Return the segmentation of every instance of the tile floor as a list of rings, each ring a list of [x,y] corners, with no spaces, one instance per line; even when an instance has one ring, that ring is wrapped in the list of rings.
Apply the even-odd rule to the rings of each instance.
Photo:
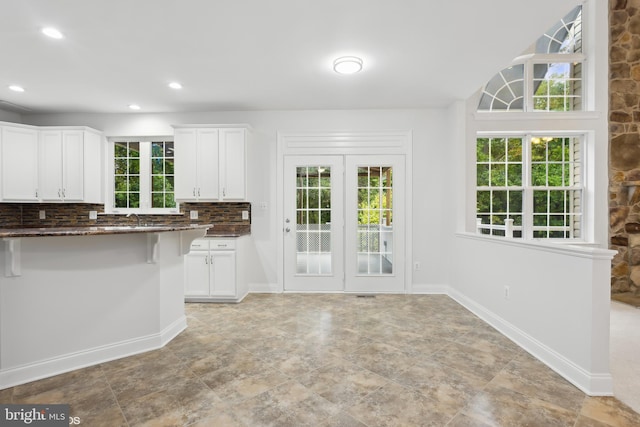
[[[84,426],[278,426],[569,426],[640,426],[640,416],[615,398],[589,398],[445,295],[358,297],[350,295],[251,295],[239,305],[191,304],[187,306],[189,328],[162,349],[0,391],[0,403],[70,403],[72,416],[79,417]]]

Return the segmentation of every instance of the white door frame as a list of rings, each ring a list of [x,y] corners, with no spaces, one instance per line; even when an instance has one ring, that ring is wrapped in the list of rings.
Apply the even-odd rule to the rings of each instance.
[[[412,209],[412,131],[378,131],[362,132],[340,131],[336,132],[322,131],[277,132],[277,170],[276,218],[278,238],[277,265],[278,292],[284,292],[284,159],[286,155],[328,155],[332,154],[355,155],[384,155],[397,154],[406,156],[405,207],[405,278],[404,293],[410,293],[412,281],[412,235],[413,214]]]

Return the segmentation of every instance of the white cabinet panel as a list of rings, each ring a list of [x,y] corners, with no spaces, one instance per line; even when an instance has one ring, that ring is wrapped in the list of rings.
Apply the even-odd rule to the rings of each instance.
[[[43,200],[62,200],[62,186],[63,150],[62,135],[62,131],[43,131],[40,133],[39,156],[40,154],[39,163],[40,195]]]
[[[236,288],[235,271],[236,267],[235,256],[235,251],[211,251],[211,265],[212,269],[211,292],[211,296],[218,297],[235,297],[236,293]]]
[[[7,126],[2,128],[2,136],[0,142],[0,159],[2,182],[2,201],[38,201],[38,131],[33,129]]]
[[[221,161],[220,165],[222,186],[222,199],[229,200],[244,200],[246,197],[246,129],[221,129],[220,133],[221,147]]]
[[[247,235],[236,239],[205,238],[195,240],[191,246],[191,252],[185,256],[185,301],[190,302],[238,302],[244,298],[249,290],[247,284],[238,280],[238,270],[242,267],[238,264],[242,261],[242,255],[248,249],[236,250],[236,241],[242,240],[246,244],[249,238]]]
[[[217,129],[200,129],[197,131],[198,149],[198,153],[196,167],[198,174],[198,181],[197,200],[217,200],[219,197],[219,175],[218,171],[219,155],[219,135]]]
[[[176,148],[174,153],[175,181],[175,198],[181,200],[194,200],[196,197],[196,191],[198,183],[197,174],[197,166],[196,168],[198,154],[197,147],[197,138],[195,129],[176,129],[174,136],[174,144]]]
[[[176,127],[175,132],[175,174],[176,199],[184,201],[246,200],[246,144],[248,132],[247,128],[219,128],[211,127]]]
[[[206,297],[210,295],[210,270],[209,251],[193,251],[185,257],[185,295],[197,297]]]
[[[2,134],[0,155],[2,184],[2,201],[62,201],[96,203],[103,203],[103,139],[100,133],[89,128],[51,127],[20,127],[2,126]]]
[[[86,131],[84,134],[84,202],[100,204],[104,203],[104,190],[103,186],[104,178],[104,167],[103,158],[104,146],[102,134]]]
[[[45,201],[56,201],[60,200],[75,201],[84,201],[84,132],[80,130],[63,131],[59,130],[46,130],[40,132],[39,159],[40,198]]]
[[[64,200],[73,201],[84,201],[84,131],[63,131],[63,154],[62,185],[62,194]]]

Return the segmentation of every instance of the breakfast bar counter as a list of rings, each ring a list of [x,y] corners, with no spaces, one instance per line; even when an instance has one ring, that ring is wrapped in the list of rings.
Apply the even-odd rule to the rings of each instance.
[[[192,226],[96,227],[45,229],[0,229],[0,262],[0,389],[161,347],[187,327],[184,309],[184,255],[188,253],[192,240],[203,237],[210,225]]]

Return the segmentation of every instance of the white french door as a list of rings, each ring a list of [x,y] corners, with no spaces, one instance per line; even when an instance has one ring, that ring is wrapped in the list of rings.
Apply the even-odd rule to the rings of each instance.
[[[330,292],[343,290],[344,268],[343,217],[343,156],[286,156],[284,164],[284,253],[285,291],[301,291]]]
[[[404,155],[388,155],[386,156],[346,156],[345,250],[347,255],[345,267],[346,273],[345,292],[403,292],[405,288],[404,224],[405,184]]]
[[[307,156],[284,156],[284,291],[333,292],[337,291],[356,292],[404,292],[404,253],[405,155],[372,156],[348,155],[311,155]]]

